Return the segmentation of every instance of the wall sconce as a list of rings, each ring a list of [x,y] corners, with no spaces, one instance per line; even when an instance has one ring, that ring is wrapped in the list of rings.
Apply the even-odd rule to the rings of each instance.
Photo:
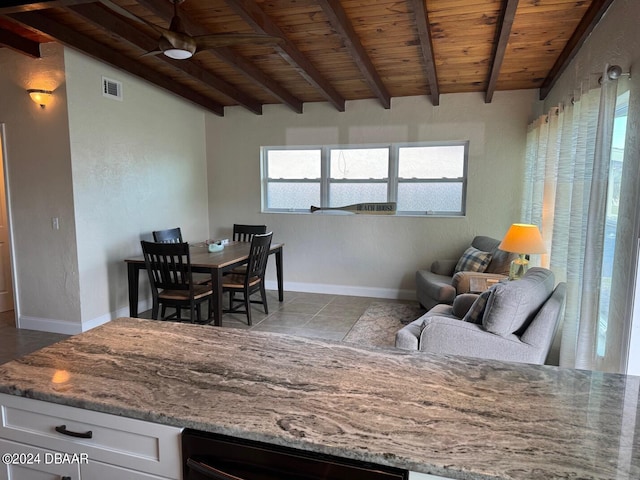
[[[51,103],[53,91],[40,89],[28,89],[27,91],[32,100],[42,108],[44,108]]]

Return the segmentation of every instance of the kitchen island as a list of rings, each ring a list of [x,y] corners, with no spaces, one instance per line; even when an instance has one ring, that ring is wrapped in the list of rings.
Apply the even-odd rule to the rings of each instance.
[[[625,480],[640,479],[640,377],[426,354],[413,352],[379,349],[301,337],[176,323],[122,318],[0,366],[0,392],[159,424],[200,430],[455,479],[552,479],[559,478]]]

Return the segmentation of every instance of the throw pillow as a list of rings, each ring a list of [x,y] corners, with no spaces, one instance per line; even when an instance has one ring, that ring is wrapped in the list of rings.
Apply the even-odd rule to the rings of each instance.
[[[477,324],[482,324],[487,302],[492,292],[492,289],[488,289],[481,293],[472,305],[467,314],[463,317],[463,321],[472,323]]]
[[[490,262],[492,257],[491,253],[481,251],[473,247],[469,247],[465,251],[457,263],[455,269],[455,273],[462,271],[483,272],[485,271]]]
[[[468,313],[471,307],[476,300],[480,294],[470,293],[462,293],[464,294],[457,295],[453,301],[452,306],[452,313],[456,318],[461,319]]]

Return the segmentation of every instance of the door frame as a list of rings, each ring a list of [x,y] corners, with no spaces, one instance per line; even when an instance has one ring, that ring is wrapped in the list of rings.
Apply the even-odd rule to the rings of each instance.
[[[13,295],[14,311],[16,328],[20,328],[20,311],[19,294],[15,248],[11,199],[10,174],[7,147],[7,141],[5,123],[0,121],[0,147],[2,150],[3,168],[1,181],[4,181],[5,187],[5,199],[7,214],[7,219],[9,234],[9,249],[11,274]]]

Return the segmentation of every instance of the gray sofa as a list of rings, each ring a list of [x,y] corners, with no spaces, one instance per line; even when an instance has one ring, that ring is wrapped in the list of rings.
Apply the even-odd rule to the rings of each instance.
[[[502,282],[480,295],[465,294],[457,297],[452,305],[438,305],[419,318],[397,332],[395,344],[397,348],[435,353],[459,355],[524,363],[543,364],[549,352],[565,303],[566,283],[559,283],[554,289],[554,274],[549,270],[534,266],[519,280]]]
[[[438,260],[434,261],[429,270],[421,269],[416,272],[416,293],[418,302],[428,310],[439,304],[451,304],[457,295],[470,292],[470,282],[472,277],[481,277],[487,279],[501,280],[508,276],[510,264],[518,255],[500,250],[498,246],[501,241],[487,236],[476,236],[472,241],[471,246],[481,251],[491,253],[491,260],[483,273],[473,272],[454,272],[457,263],[462,253],[456,259]]]

